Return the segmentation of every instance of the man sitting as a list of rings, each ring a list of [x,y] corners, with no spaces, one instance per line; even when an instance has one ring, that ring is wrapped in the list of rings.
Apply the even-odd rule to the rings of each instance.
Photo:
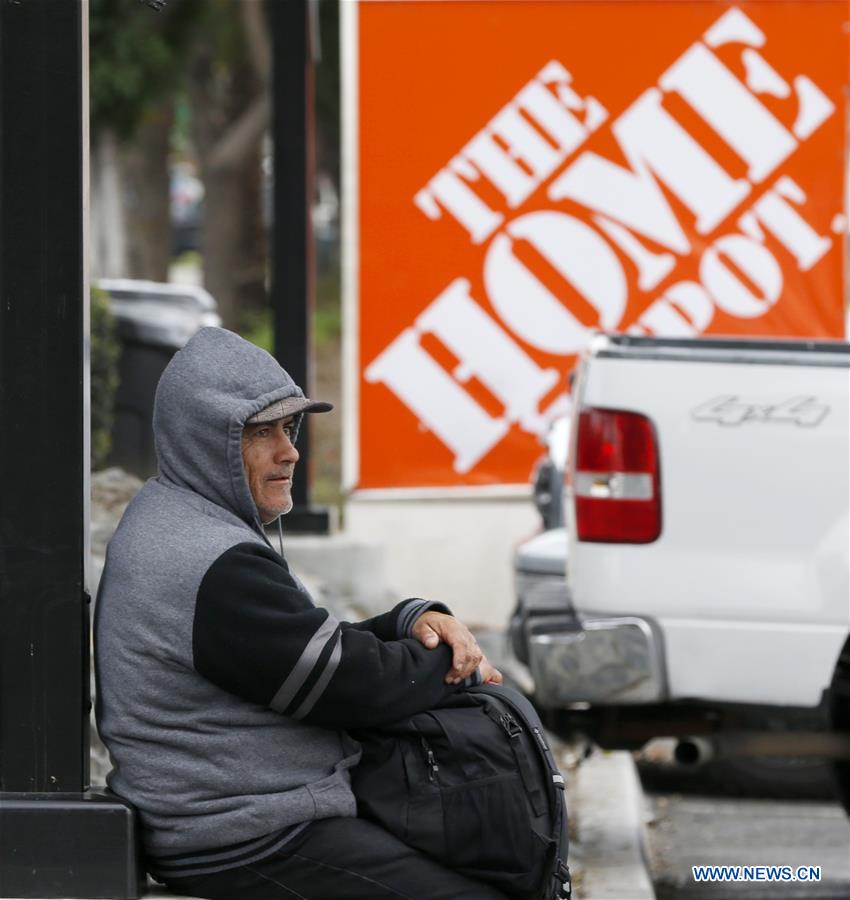
[[[316,604],[265,535],[264,526],[290,510],[297,435],[303,414],[330,411],[330,404],[310,400],[270,355],[223,328],[201,330],[171,361],[159,382],[153,416],[159,471],[131,502],[110,544],[97,601],[95,628],[99,730],[114,763],[107,784],[139,809],[148,869],[177,892],[212,898],[477,898],[498,898],[500,894],[434,862],[358,815],[349,777],[360,750],[344,729],[387,723],[429,708],[465,681],[501,681],[501,675],[484,660],[471,634],[440,605],[419,599],[404,600],[387,613],[359,623],[341,622]]]

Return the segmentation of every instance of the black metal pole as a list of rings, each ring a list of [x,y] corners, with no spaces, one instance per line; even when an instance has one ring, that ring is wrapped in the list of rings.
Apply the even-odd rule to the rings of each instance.
[[[84,266],[87,150],[87,1],[75,0],[1,0],[0,5],[0,835],[0,897],[139,897],[140,875],[133,810],[117,798],[88,790],[89,652],[89,599],[87,591],[89,465],[88,292]]]
[[[310,211],[312,192],[312,63],[309,56],[307,0],[270,3],[274,52],[273,71],[274,216],[271,242],[272,274],[271,297],[274,314],[275,356],[296,381],[309,393],[309,370],[310,312],[314,287]],[[302,476],[293,483],[293,499],[296,506],[302,507],[308,503],[307,479]],[[299,439],[302,471],[306,470],[309,458],[310,428],[305,428]]]
[[[311,383],[311,319],[315,289],[315,258],[312,222],[312,207],[315,173],[314,118],[314,74],[311,50],[308,0],[280,0],[269,4],[273,51],[274,220],[270,244],[272,263],[271,299],[274,316],[275,357],[309,395]],[[289,531],[328,532],[328,512],[309,507],[310,457],[310,424],[308,420],[302,426],[299,437],[300,475],[293,483],[294,508],[284,521]]]
[[[0,791],[81,791],[88,781],[88,600],[84,578],[88,502],[87,388],[84,337],[87,309],[83,261],[83,132],[82,5],[77,1],[31,0],[0,4],[0,366],[0,760]]]

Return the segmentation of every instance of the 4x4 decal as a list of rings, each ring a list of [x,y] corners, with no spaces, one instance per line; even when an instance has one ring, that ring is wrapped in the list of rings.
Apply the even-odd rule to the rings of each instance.
[[[692,411],[692,416],[696,421],[715,422],[720,425],[733,426],[752,421],[791,424],[807,427],[813,427],[819,425],[830,411],[830,407],[809,396],[799,396],[773,404],[762,404],[748,403],[733,395],[722,395],[709,400]]]

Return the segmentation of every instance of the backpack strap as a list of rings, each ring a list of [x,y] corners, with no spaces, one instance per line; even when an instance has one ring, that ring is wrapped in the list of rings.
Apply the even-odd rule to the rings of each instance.
[[[564,861],[558,858],[556,862],[556,869],[555,876],[559,886],[558,896],[559,900],[569,900],[572,896],[572,887],[571,876],[569,868]]]
[[[519,770],[521,778],[533,810],[536,816],[543,816],[546,812],[546,806],[541,790],[537,787],[529,760],[520,740],[522,728],[513,716],[508,712],[501,712],[496,709],[494,704],[488,702],[485,707],[488,716],[505,731],[509,738],[509,743]]]

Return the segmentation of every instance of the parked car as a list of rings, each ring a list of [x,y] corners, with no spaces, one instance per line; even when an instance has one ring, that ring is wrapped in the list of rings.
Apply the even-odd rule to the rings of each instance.
[[[201,236],[203,216],[204,190],[203,184],[195,175],[192,167],[184,163],[176,165],[172,170],[170,178],[170,217],[172,233],[172,254],[175,258],[185,252],[201,250]]]
[[[121,348],[119,363],[119,383],[116,395],[110,464],[117,465],[142,478],[155,474],[157,465],[151,424],[155,391],[160,375],[174,354],[202,327],[222,325],[215,300],[210,293],[198,286],[125,279],[99,279],[95,285],[108,294]]]
[[[559,417],[552,422],[544,441],[545,451],[535,464],[531,478],[534,502],[540,514],[542,530],[517,547],[513,561],[516,606],[510,622],[508,632],[513,655],[525,665],[529,663],[527,650],[530,635],[537,626],[539,618],[547,622],[550,615],[558,615],[570,608],[566,578],[567,554],[567,537],[563,519],[564,472],[567,456],[569,432],[569,417]]]
[[[544,440],[545,451],[535,464],[532,474],[533,495],[535,504],[541,517],[544,530],[562,527],[564,520],[563,502],[564,476],[568,451],[570,421],[569,416],[561,416],[553,420]]]

